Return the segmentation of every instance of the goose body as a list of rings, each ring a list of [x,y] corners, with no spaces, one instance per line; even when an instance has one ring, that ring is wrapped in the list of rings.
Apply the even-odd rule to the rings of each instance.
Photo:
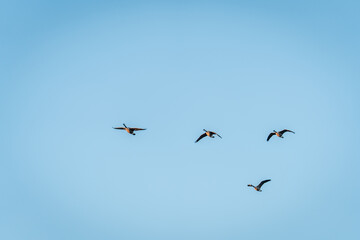
[[[214,132],[205,130],[205,129],[202,130],[206,132],[202,134],[195,142],[196,143],[202,139],[203,138],[207,136],[211,138],[212,138],[216,137],[213,135],[216,135],[221,138],[222,138],[220,135]]]
[[[253,184],[248,184],[248,187],[252,187],[257,191],[262,192],[261,188],[264,183],[271,181],[271,179],[266,179],[268,180],[264,180],[260,182],[257,186],[251,185]]]
[[[134,132],[135,131],[145,130],[147,129],[139,128],[130,128],[128,127],[124,124],[123,123],[124,127],[112,127],[115,129],[120,130],[124,130],[128,132],[129,134],[136,135]]]
[[[267,139],[267,141],[269,141],[271,137],[275,135],[281,138],[284,138],[283,135],[285,132],[290,132],[295,134],[296,133],[292,131],[287,129],[285,129],[283,130],[278,132],[274,130],[272,131],[274,132],[270,133]]]

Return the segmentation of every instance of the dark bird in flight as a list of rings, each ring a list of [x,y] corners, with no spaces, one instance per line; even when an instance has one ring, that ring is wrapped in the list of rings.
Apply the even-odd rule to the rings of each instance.
[[[264,180],[260,182],[257,186],[253,186],[252,184],[248,184],[248,187],[252,187],[257,191],[262,192],[261,188],[264,183],[271,181],[271,179],[267,179],[269,180]]]
[[[272,131],[274,132],[270,133],[267,139],[268,142],[270,138],[274,135],[279,136],[277,137],[283,138],[283,134],[286,132],[290,132],[295,134],[296,133],[292,131],[287,129],[285,129],[283,130],[278,132],[274,130]]]
[[[220,135],[214,132],[205,130],[205,129],[202,130],[206,132],[200,136],[195,142],[196,143],[202,139],[203,138],[207,136],[211,138],[214,138],[214,135],[216,135],[221,138],[222,138]]]
[[[130,134],[135,135],[134,131],[146,130],[147,129],[139,128],[130,128],[128,127],[124,124],[123,123],[124,127],[113,127],[113,129],[124,130],[125,130]]]

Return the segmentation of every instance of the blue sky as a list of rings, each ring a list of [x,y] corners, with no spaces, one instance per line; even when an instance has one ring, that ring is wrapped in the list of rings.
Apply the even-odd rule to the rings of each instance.
[[[356,1],[159,1],[18,1],[2,1],[0,12],[0,86],[1,124],[0,183],[2,195],[0,199],[0,239],[16,240],[21,239],[217,239],[359,239],[358,225],[360,212],[357,186],[359,171],[360,118],[359,47],[360,38],[358,9],[360,4]],[[148,129],[134,136],[111,128],[123,124]],[[297,134],[287,134],[284,139],[274,138],[266,142],[269,131],[290,128]],[[218,132],[223,138],[205,139],[193,144],[204,128]],[[272,179],[259,193],[247,187],[249,183],[256,184],[267,177]]]

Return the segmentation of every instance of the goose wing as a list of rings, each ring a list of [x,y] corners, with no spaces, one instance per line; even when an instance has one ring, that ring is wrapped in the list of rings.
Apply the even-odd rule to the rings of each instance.
[[[296,133],[292,131],[287,129],[285,129],[279,132],[280,135],[281,133],[281,135],[285,133],[286,132],[291,132],[295,134]]]
[[[199,141],[206,136],[206,133],[202,134],[195,142],[195,143]]]
[[[260,189],[264,183],[271,181],[271,179],[269,179],[261,181],[257,187]]]
[[[124,130],[126,129],[123,127],[113,127],[113,129]]]
[[[267,139],[268,142],[270,138],[274,135],[276,134],[273,132],[271,133],[270,133]]]
[[[129,128],[134,131],[146,130],[147,129],[139,128]]]
[[[221,138],[222,138],[220,135],[214,132],[210,131],[210,133],[216,135]]]

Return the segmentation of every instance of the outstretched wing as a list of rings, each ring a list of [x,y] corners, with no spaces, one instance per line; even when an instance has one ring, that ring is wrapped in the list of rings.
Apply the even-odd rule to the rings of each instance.
[[[124,130],[126,129],[123,127],[113,127],[113,129]]]
[[[273,132],[271,133],[270,133],[267,139],[268,142],[270,138],[274,135],[276,134]]]
[[[210,131],[211,134],[216,135],[221,138],[222,138],[220,135],[214,132]]]
[[[206,136],[206,133],[205,133],[201,135],[195,142],[196,143]]]
[[[287,129],[283,129],[285,130],[279,131],[279,135],[280,133],[281,135],[285,133],[286,132],[291,132],[295,134],[296,133],[292,131]]]
[[[261,181],[259,185],[257,187],[260,189],[264,183],[271,181],[271,179],[269,179]]]
[[[129,128],[134,131],[146,130],[147,129],[137,128]]]

